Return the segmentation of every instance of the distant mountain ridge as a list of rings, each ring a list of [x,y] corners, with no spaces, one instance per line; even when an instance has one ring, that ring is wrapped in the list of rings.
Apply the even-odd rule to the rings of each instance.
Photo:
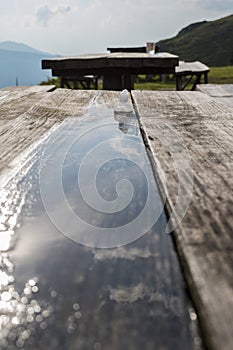
[[[0,88],[7,86],[11,86],[16,85],[16,81],[20,85],[35,85],[46,79],[51,77],[51,70],[41,70],[41,59],[48,58],[56,57],[59,55],[54,55],[44,52],[40,51],[22,43],[18,43],[10,41],[5,41],[0,43]]]
[[[224,66],[233,65],[233,15],[232,15],[213,21],[205,21],[194,23],[180,30],[176,36],[170,39],[162,40],[158,42],[162,51],[167,51],[179,55],[181,60],[192,61],[199,60],[210,66]]]
[[[233,15],[232,15],[213,21],[205,21],[193,23],[182,29],[178,33],[174,38],[158,41],[161,51],[167,51],[179,55],[180,60],[192,61],[199,60],[210,66],[222,66],[233,65]],[[20,85],[35,85],[46,79],[51,77],[51,70],[41,70],[41,59],[48,58],[59,57],[59,55],[55,55],[40,51],[29,46],[23,43],[18,43],[10,41],[0,42],[0,88],[7,86],[16,85],[16,81]]]
[[[48,53],[40,51],[28,45],[27,44],[10,41],[3,41],[5,42],[0,42],[0,50],[14,51],[35,53],[38,54],[48,54]]]

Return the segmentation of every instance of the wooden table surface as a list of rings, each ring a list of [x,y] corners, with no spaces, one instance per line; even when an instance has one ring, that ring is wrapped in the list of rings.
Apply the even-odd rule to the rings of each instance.
[[[172,158],[176,154],[180,155],[179,161],[183,162],[183,146],[188,150],[192,172],[184,168],[184,188],[179,188],[184,197],[188,195],[185,189],[193,181],[192,195],[185,215],[179,226],[173,233],[188,281],[193,299],[200,315],[208,346],[212,349],[230,350],[233,345],[233,335],[232,331],[233,317],[233,291],[232,287],[233,267],[233,238],[232,234],[233,222],[233,176],[233,109],[206,94],[198,92],[169,92],[133,91],[132,95],[135,102],[143,132],[156,173],[161,169],[157,177],[161,187],[161,191],[167,198],[167,207],[170,214],[172,213],[176,204],[178,189],[177,169]],[[170,153],[172,148],[175,153]]]
[[[213,97],[219,101],[231,107],[233,107],[233,84],[207,84],[203,85],[199,85],[197,86],[197,90],[209,95]]]
[[[232,254],[233,200],[232,196],[233,182],[232,178],[233,168],[232,150],[233,140],[233,113],[232,108],[225,106],[209,95],[199,92],[132,91],[132,96],[137,111],[144,140],[161,194],[167,198],[166,209],[169,217],[174,210],[179,186],[177,164],[181,167],[181,175],[184,182],[179,190],[185,200],[188,198],[187,187],[192,189],[190,201],[182,221],[168,236],[174,239],[187,283],[200,323],[204,340],[208,349],[219,350],[231,350],[233,345],[232,328],[233,321]],[[81,121],[92,102],[105,108],[113,108],[119,97],[118,92],[69,90],[59,89],[49,93],[47,87],[40,88],[36,88],[9,90],[0,90],[0,109],[1,113],[0,134],[1,153],[0,158],[0,168],[2,175],[7,174],[16,166],[14,160],[39,140],[47,131],[72,116]],[[114,251],[120,260],[119,271],[116,278],[123,283],[119,276],[124,276],[124,282],[131,279],[127,266],[132,259],[136,259],[141,272],[149,282],[154,274],[159,276],[159,293],[164,283],[170,289],[175,284],[178,288],[181,281],[174,272],[174,252],[166,247],[158,253],[158,259],[153,264],[155,271],[142,269],[142,257],[133,258],[133,249],[126,250],[118,249]],[[113,309],[116,320],[124,313],[124,298],[130,291],[137,294],[139,299],[143,298],[139,292],[131,287],[118,291],[110,287],[111,297],[123,302],[120,309]],[[88,272],[94,266],[89,262],[85,266],[84,251],[80,252],[83,259],[80,266],[86,272],[85,283],[93,290],[95,285]],[[113,349],[119,349],[120,341],[114,334],[120,335],[122,324],[116,321],[109,345],[114,344]],[[109,287],[107,277],[113,276],[116,266],[111,265],[102,276],[106,287],[102,291],[104,296]],[[157,295],[156,304],[173,311],[171,302]],[[85,333],[86,325],[79,333],[75,331],[73,338],[77,349],[83,349],[78,345]],[[151,240],[145,236],[148,244],[143,252],[144,259],[151,259]],[[109,259],[108,253],[95,252],[96,259]],[[182,158],[185,149],[192,172]],[[86,294],[80,290],[81,295],[92,303],[91,293]],[[159,266],[168,272],[164,280],[160,272]],[[94,338],[95,349],[102,349],[99,341]],[[190,319],[196,320],[195,311],[191,307]],[[65,278],[66,264],[63,265],[61,274]],[[132,298],[126,305],[137,305]],[[151,343],[145,349],[154,349],[155,344]],[[108,307],[105,298],[102,308]],[[175,216],[172,223],[175,224],[177,217]],[[182,303],[179,295],[177,302]],[[195,350],[201,348],[196,344]],[[142,326],[138,322],[138,330]],[[176,349],[183,350],[179,345]],[[150,253],[147,258],[148,248]],[[148,301],[148,295],[144,296]]]
[[[130,78],[132,75],[143,74],[162,74],[175,73],[175,68],[178,64],[178,56],[168,53],[161,52],[153,55],[146,53],[113,53],[93,54],[83,55],[72,57],[66,57],[51,59],[46,59],[42,60],[42,69],[52,69],[52,76],[69,77],[75,78],[79,76],[88,75],[104,75],[104,81],[103,88],[107,90],[122,90],[124,87],[129,89],[133,88]],[[122,83],[122,79],[126,81]]]

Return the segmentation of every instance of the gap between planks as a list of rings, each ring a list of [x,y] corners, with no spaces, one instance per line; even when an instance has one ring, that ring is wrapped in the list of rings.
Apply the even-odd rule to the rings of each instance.
[[[183,143],[189,153],[193,174],[193,188],[191,201],[183,221],[173,233],[174,239],[182,262],[193,300],[199,314],[203,332],[207,346],[211,349],[218,350],[231,350],[233,345],[232,326],[233,322],[232,257],[232,239],[233,216],[232,209],[233,205],[232,194],[233,182],[232,178],[233,168],[233,114],[232,109],[228,108],[209,96],[198,92],[171,92],[133,91],[132,94],[147,148],[161,191],[162,196],[166,196],[168,213],[172,212],[176,203],[178,186],[177,172],[174,166],[172,155],[166,146],[166,142],[173,148],[174,152],[179,152],[179,142]],[[191,181],[187,172],[186,181]]]

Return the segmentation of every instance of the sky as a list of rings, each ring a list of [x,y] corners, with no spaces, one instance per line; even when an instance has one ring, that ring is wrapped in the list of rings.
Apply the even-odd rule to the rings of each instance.
[[[44,52],[66,55],[72,55],[88,53],[106,52],[108,46],[143,46],[149,41],[157,41],[175,36],[182,28],[192,23],[204,20],[214,20],[228,15],[233,14],[233,0],[63,0],[0,0],[0,42],[9,40],[24,43]]]

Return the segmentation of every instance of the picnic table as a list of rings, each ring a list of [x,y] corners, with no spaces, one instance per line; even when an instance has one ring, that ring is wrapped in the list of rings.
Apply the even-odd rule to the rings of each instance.
[[[132,52],[126,53],[121,53],[117,53],[95,54],[83,55],[72,57],[67,57],[42,60],[42,69],[51,69],[53,76],[61,77],[61,79],[70,79],[74,80],[86,75],[103,76],[103,89],[108,90],[120,90],[125,89],[132,90],[134,87],[133,75],[144,74],[166,74],[175,73],[175,68],[178,64],[178,56],[168,53],[163,52],[152,55],[148,53],[136,53]]]
[[[1,315],[0,342],[1,348],[48,349],[54,350],[73,349],[144,349],[152,350],[156,348],[175,349],[202,349],[202,339],[207,348],[212,350],[231,350],[233,345],[232,328],[233,320],[232,265],[232,236],[233,216],[232,181],[233,109],[205,92],[150,91],[133,91],[131,95],[139,122],[138,128],[131,116],[122,114],[115,115],[112,110],[119,100],[119,92],[105,91],[57,89],[42,87],[6,88],[0,91],[0,143],[2,151],[0,156],[1,212],[0,240],[1,248]],[[105,249],[82,246],[62,235],[49,220],[43,206],[42,189],[38,183],[46,163],[49,171],[44,178],[44,185],[48,192],[49,203],[56,209],[62,222],[69,227],[71,223],[64,215],[63,208],[56,199],[56,192],[51,190],[61,174],[57,169],[57,163],[61,160],[64,167],[64,175],[61,180],[64,191],[68,191],[70,206],[82,196],[75,193],[77,167],[81,161],[81,147],[96,147],[101,141],[101,127],[106,128],[103,134],[109,138],[110,127],[114,127],[114,136],[110,136],[110,147],[104,149],[103,155],[105,160],[109,150],[119,150],[125,141],[136,148],[123,147],[127,159],[137,156],[136,147],[142,142],[147,152],[140,156],[144,171],[150,165],[157,182],[152,187],[157,193],[157,185],[166,209],[155,227],[135,242],[115,248]],[[110,189],[106,180],[101,194],[106,200]],[[172,218],[171,222],[172,232],[165,234],[167,223],[165,216]],[[123,172],[121,167],[116,167],[110,181]],[[177,194],[183,199],[175,215],[172,215],[177,204]],[[64,157],[64,146],[73,151],[70,157]],[[132,173],[134,180],[135,167],[129,162],[127,171]],[[89,219],[95,219],[100,226],[97,215],[93,212]],[[84,215],[90,209],[87,205],[79,214]],[[184,212],[184,216],[179,223],[180,207]],[[135,128],[142,131],[141,142]],[[135,197],[135,202],[140,204],[142,198]],[[182,266],[182,274],[179,266],[177,252]],[[185,292],[186,287],[191,295],[192,301]],[[105,170],[113,168],[112,162]],[[93,171],[88,167],[87,176]],[[86,139],[90,131],[92,136]]]

